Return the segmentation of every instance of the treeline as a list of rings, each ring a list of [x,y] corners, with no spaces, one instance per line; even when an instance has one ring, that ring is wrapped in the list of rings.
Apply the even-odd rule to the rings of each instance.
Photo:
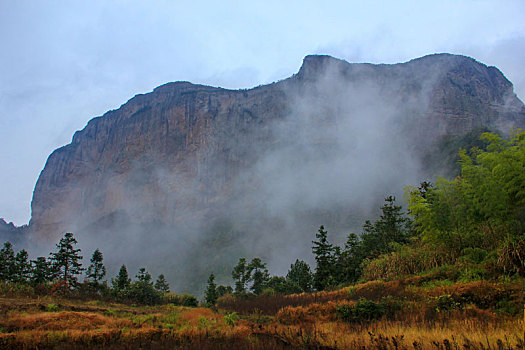
[[[77,242],[72,233],[66,233],[56,246],[56,251],[51,253],[49,257],[38,257],[34,260],[30,260],[27,252],[24,248],[15,254],[11,242],[5,242],[0,252],[0,282],[6,287],[12,287],[20,289],[27,287],[37,294],[49,294],[76,297],[100,298],[122,302],[145,304],[173,303],[178,305],[197,306],[198,302],[194,296],[188,295],[177,295],[170,292],[170,288],[163,274],[160,274],[154,284],[152,277],[144,268],[140,268],[133,281],[129,276],[126,266],[122,265],[117,276],[111,279],[111,286],[104,278],[106,274],[106,269],[103,263],[103,254],[98,248],[94,251],[87,269],[82,266],[81,249],[75,248]],[[83,282],[79,282],[79,277],[85,271],[85,278]]]
[[[366,221],[359,236],[353,233],[348,235],[345,245],[340,247],[329,242],[327,231],[321,225],[311,245],[316,264],[313,273],[305,262],[297,260],[291,267],[286,277],[270,276],[264,263],[257,257],[249,263],[242,257],[232,271],[235,288],[214,285],[214,275],[209,277],[205,300],[212,305],[222,294],[231,293],[240,296],[246,296],[250,290],[252,294],[275,293],[288,294],[300,292],[319,291],[352,284],[358,281],[377,280],[392,280],[439,270],[447,270],[451,278],[466,280],[496,279],[518,277],[525,277],[525,132],[519,130],[513,132],[508,141],[493,133],[483,133],[480,138],[481,148],[475,147],[467,151],[460,149],[459,153],[461,173],[453,181],[440,178],[434,183],[424,182],[417,187],[408,187],[405,192],[408,205],[407,213],[395,203],[395,197],[386,197],[379,219],[375,221]]]

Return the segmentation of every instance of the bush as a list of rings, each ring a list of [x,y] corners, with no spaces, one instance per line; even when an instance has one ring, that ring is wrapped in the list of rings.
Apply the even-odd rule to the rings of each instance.
[[[138,281],[131,284],[130,287],[123,291],[126,299],[133,301],[140,304],[151,305],[160,304],[162,299],[162,294],[156,290],[154,288],[152,284],[142,281]]]
[[[400,245],[393,253],[384,254],[377,258],[372,260],[366,260],[363,264],[363,274],[362,276],[364,280],[388,280],[399,279],[404,277],[421,273],[454,262],[454,257],[451,252],[440,247],[421,244],[410,245]]]
[[[457,301],[449,294],[444,294],[446,295],[441,295],[435,298],[436,304],[436,311],[447,311],[460,308],[461,307],[461,303]]]
[[[348,304],[342,305],[337,307],[336,310],[337,314],[346,322],[366,322],[379,319],[385,314],[385,309],[383,303],[378,303],[364,299],[362,299],[354,305]]]
[[[198,301],[196,297],[192,295],[186,294],[179,295],[174,293],[168,293],[164,294],[163,299],[164,303],[166,303],[173,304],[178,306],[197,307],[198,305]]]

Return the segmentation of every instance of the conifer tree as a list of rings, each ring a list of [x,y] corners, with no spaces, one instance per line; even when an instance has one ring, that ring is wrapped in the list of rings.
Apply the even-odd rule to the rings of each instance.
[[[115,290],[123,290],[129,287],[131,283],[131,279],[129,277],[126,266],[122,265],[116,278],[112,280],[112,285]]]
[[[218,297],[222,296],[226,294],[232,294],[233,292],[233,288],[230,286],[219,285],[216,287],[217,297]]]
[[[49,264],[45,257],[37,257],[37,259],[31,261],[32,268],[30,278],[31,284],[36,285],[44,284],[51,281],[53,278],[53,273]]]
[[[98,286],[103,278],[106,274],[106,269],[103,263],[103,255],[98,248],[94,252],[90,261],[90,266],[88,267],[86,275],[89,280],[90,278],[92,285]]]
[[[29,280],[31,270],[31,266],[30,262],[28,258],[28,254],[26,250],[23,249],[17,253],[15,257],[14,264],[14,271],[12,279],[13,282],[21,283],[25,283]]]
[[[155,287],[156,290],[166,293],[170,291],[170,287],[163,274],[160,274],[157,279],[154,287]]]
[[[327,236],[327,232],[322,224],[316,235],[317,241],[312,241],[313,245],[312,249],[315,256],[316,263],[317,263],[313,281],[314,286],[318,291],[323,290],[331,284],[333,278],[332,273],[335,261],[334,260],[334,249],[333,245],[329,243]]]
[[[77,276],[84,270],[81,266],[80,260],[82,260],[82,256],[78,255],[81,249],[76,249],[73,247],[78,241],[72,236],[74,234],[67,232],[57,245],[57,252],[51,254],[50,260],[51,260],[54,267],[57,271],[59,278],[69,286],[75,287],[77,280]]]
[[[215,277],[213,273],[209,276],[208,282],[207,280],[207,285],[205,293],[205,301],[207,305],[211,306],[215,305],[216,301],[217,301],[218,297],[217,287],[214,281]]]
[[[136,275],[137,281],[142,282],[149,284],[153,284],[152,281],[152,276],[147,272],[145,268],[140,268],[138,274]]]
[[[244,294],[246,291],[246,285],[250,279],[250,272],[246,263],[246,258],[240,258],[238,264],[234,268],[232,272],[232,277],[235,281],[235,292],[238,294]]]
[[[260,258],[254,258],[250,263],[247,268],[250,279],[253,283],[251,289],[254,294],[260,295],[266,286],[266,285],[269,280],[269,274],[265,263],[262,262]]]
[[[15,255],[12,246],[11,242],[5,242],[3,247],[0,251],[0,281],[9,282],[13,280],[15,272]]]
[[[305,262],[297,259],[295,263],[291,265],[286,277],[287,280],[294,283],[300,287],[302,291],[307,292],[311,291],[312,287],[312,282],[313,277],[309,265]]]

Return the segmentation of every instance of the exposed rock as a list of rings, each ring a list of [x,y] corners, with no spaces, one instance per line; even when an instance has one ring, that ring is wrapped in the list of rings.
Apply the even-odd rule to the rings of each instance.
[[[328,56],[306,56],[298,74],[280,82],[247,90],[228,90],[182,82],[168,83],[147,94],[135,96],[119,108],[91,120],[83,130],[76,132],[71,143],[54,151],[49,157],[34,190],[30,226],[38,237],[54,239],[66,230],[77,230],[105,220],[116,212],[125,212],[131,223],[159,222],[168,225],[193,218],[203,218],[221,211],[235,196],[239,196],[252,185],[248,179],[240,191],[237,182],[244,169],[251,168],[273,150],[286,146],[287,138],[275,133],[274,124],[300,113],[296,105],[306,97],[315,106],[319,106],[319,119],[328,118],[326,124],[338,119],[337,108],[368,99],[372,108],[375,103],[396,106],[390,120],[398,129],[392,136],[405,139],[416,157],[422,156],[441,135],[459,135],[480,127],[507,131],[510,126],[525,126],[525,108],[513,92],[512,85],[497,68],[486,66],[468,57],[445,54],[437,54],[394,65],[351,64]],[[323,143],[324,150],[330,158],[330,147],[343,147],[314,137],[311,142]],[[352,103],[356,91],[364,95]]]

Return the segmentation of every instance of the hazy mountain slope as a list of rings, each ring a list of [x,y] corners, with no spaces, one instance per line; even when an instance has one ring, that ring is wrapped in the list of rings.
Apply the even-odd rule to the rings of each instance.
[[[513,92],[512,85],[497,68],[486,66],[470,58],[440,53],[393,65],[352,64],[327,56],[307,56],[297,74],[280,82],[247,90],[229,90],[181,82],[166,84],[147,94],[136,96],[118,109],[91,120],[85,128],[75,134],[71,143],[52,152],[34,190],[30,228],[37,238],[54,240],[65,231],[79,232],[90,247],[105,245],[107,251],[120,250],[119,257],[131,256],[139,262],[152,254],[159,265],[197,260],[197,265],[207,266],[207,262],[195,257],[201,248],[217,237],[219,241],[211,245],[208,256],[225,247],[224,256],[215,265],[237,258],[232,251],[262,255],[272,260],[284,255],[301,256],[307,251],[316,226],[323,223],[339,237],[361,226],[363,218],[374,214],[387,194],[400,193],[405,185],[416,184],[428,176],[421,163],[443,135],[461,135],[480,127],[508,131],[510,126],[525,126],[525,108]]]

